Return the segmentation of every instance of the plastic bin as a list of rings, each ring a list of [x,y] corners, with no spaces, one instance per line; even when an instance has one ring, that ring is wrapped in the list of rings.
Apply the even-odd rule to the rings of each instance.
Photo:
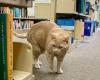
[[[84,36],[91,36],[92,32],[92,22],[90,21],[85,21],[84,24]]]
[[[58,24],[61,28],[69,30],[74,30],[75,20],[73,19],[58,19],[56,20],[57,26]]]

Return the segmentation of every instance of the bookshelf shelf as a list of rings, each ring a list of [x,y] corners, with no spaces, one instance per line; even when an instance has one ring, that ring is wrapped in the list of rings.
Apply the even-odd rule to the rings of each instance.
[[[24,20],[40,20],[40,21],[44,20],[48,20],[48,19],[36,18],[31,18],[19,17],[15,17],[12,19],[17,20],[17,19]]]
[[[31,7],[32,5],[32,0],[26,0],[28,1],[24,0],[0,0],[0,5],[3,6],[8,6],[15,7],[13,6],[18,7]]]
[[[17,30],[13,31],[13,42],[21,43],[31,46],[28,42],[26,38],[28,30],[22,29],[24,30],[20,29],[22,30]],[[22,35],[23,37],[24,38],[21,37]]]
[[[13,42],[21,43],[29,45],[29,43],[28,43],[26,38],[21,38],[17,36],[13,36]]]
[[[13,72],[13,78],[16,80],[27,80],[33,75],[28,72],[21,71],[15,70]],[[19,78],[19,76],[20,76],[20,77]]]
[[[31,18],[19,17],[14,17],[13,20],[17,20],[24,21],[33,21],[35,23],[42,21],[51,21],[49,19],[41,18]]]
[[[91,18],[87,15],[76,13],[56,13],[56,18],[71,18],[78,19],[82,19]]]

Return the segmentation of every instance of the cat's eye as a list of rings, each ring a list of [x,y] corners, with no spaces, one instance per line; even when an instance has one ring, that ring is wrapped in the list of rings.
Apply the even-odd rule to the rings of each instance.
[[[68,41],[69,40],[65,39],[62,41],[68,43]]]
[[[56,47],[56,45],[54,44],[51,45],[54,47]]]
[[[69,41],[66,41],[67,44]]]
[[[69,41],[64,41],[65,43],[69,43]]]

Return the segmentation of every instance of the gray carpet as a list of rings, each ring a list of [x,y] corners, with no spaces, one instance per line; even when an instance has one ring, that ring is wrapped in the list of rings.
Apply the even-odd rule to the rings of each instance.
[[[43,56],[41,56],[41,60],[43,63],[41,67],[41,69],[33,69],[33,73],[35,76],[35,80],[100,80],[100,30],[98,30],[93,36],[88,39],[88,42],[80,43],[78,44],[77,48],[72,48],[71,52],[67,55],[66,56],[64,60],[63,67],[63,69],[64,73],[62,74],[49,74],[48,71],[48,67],[47,63],[46,58],[43,54]]]

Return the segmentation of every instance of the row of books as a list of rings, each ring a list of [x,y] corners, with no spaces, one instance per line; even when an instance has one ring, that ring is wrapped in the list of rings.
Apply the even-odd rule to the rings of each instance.
[[[0,14],[6,13],[10,13],[10,8],[8,7],[0,7]]]
[[[20,18],[27,18],[27,8],[17,8],[13,7],[15,8],[4,7],[0,7],[0,14],[8,13],[12,14],[14,18],[19,18],[17,20],[13,20],[13,25],[15,30],[18,29],[16,30],[21,29],[19,30],[24,29],[29,29],[32,25],[33,23],[34,25],[34,21],[30,20],[27,20],[21,21]]]
[[[5,7],[0,7],[0,11],[1,15],[3,13],[12,13],[13,15],[13,17],[19,17],[19,18],[23,17],[27,17],[27,8],[19,8],[13,7],[15,8]]]
[[[13,41],[12,36],[12,22],[13,18],[12,20],[12,14],[4,13],[2,14],[0,14],[0,80],[12,80],[13,65],[13,42],[12,39]]]
[[[31,27],[34,23],[34,21],[28,20],[21,21],[19,20],[14,20],[13,22],[14,30],[21,30],[30,29]]]
[[[19,18],[23,17],[27,17],[27,8],[14,8],[13,11],[13,16],[16,17],[21,17]]]
[[[88,0],[76,0],[76,12],[84,14],[89,15],[90,9],[90,1]]]

